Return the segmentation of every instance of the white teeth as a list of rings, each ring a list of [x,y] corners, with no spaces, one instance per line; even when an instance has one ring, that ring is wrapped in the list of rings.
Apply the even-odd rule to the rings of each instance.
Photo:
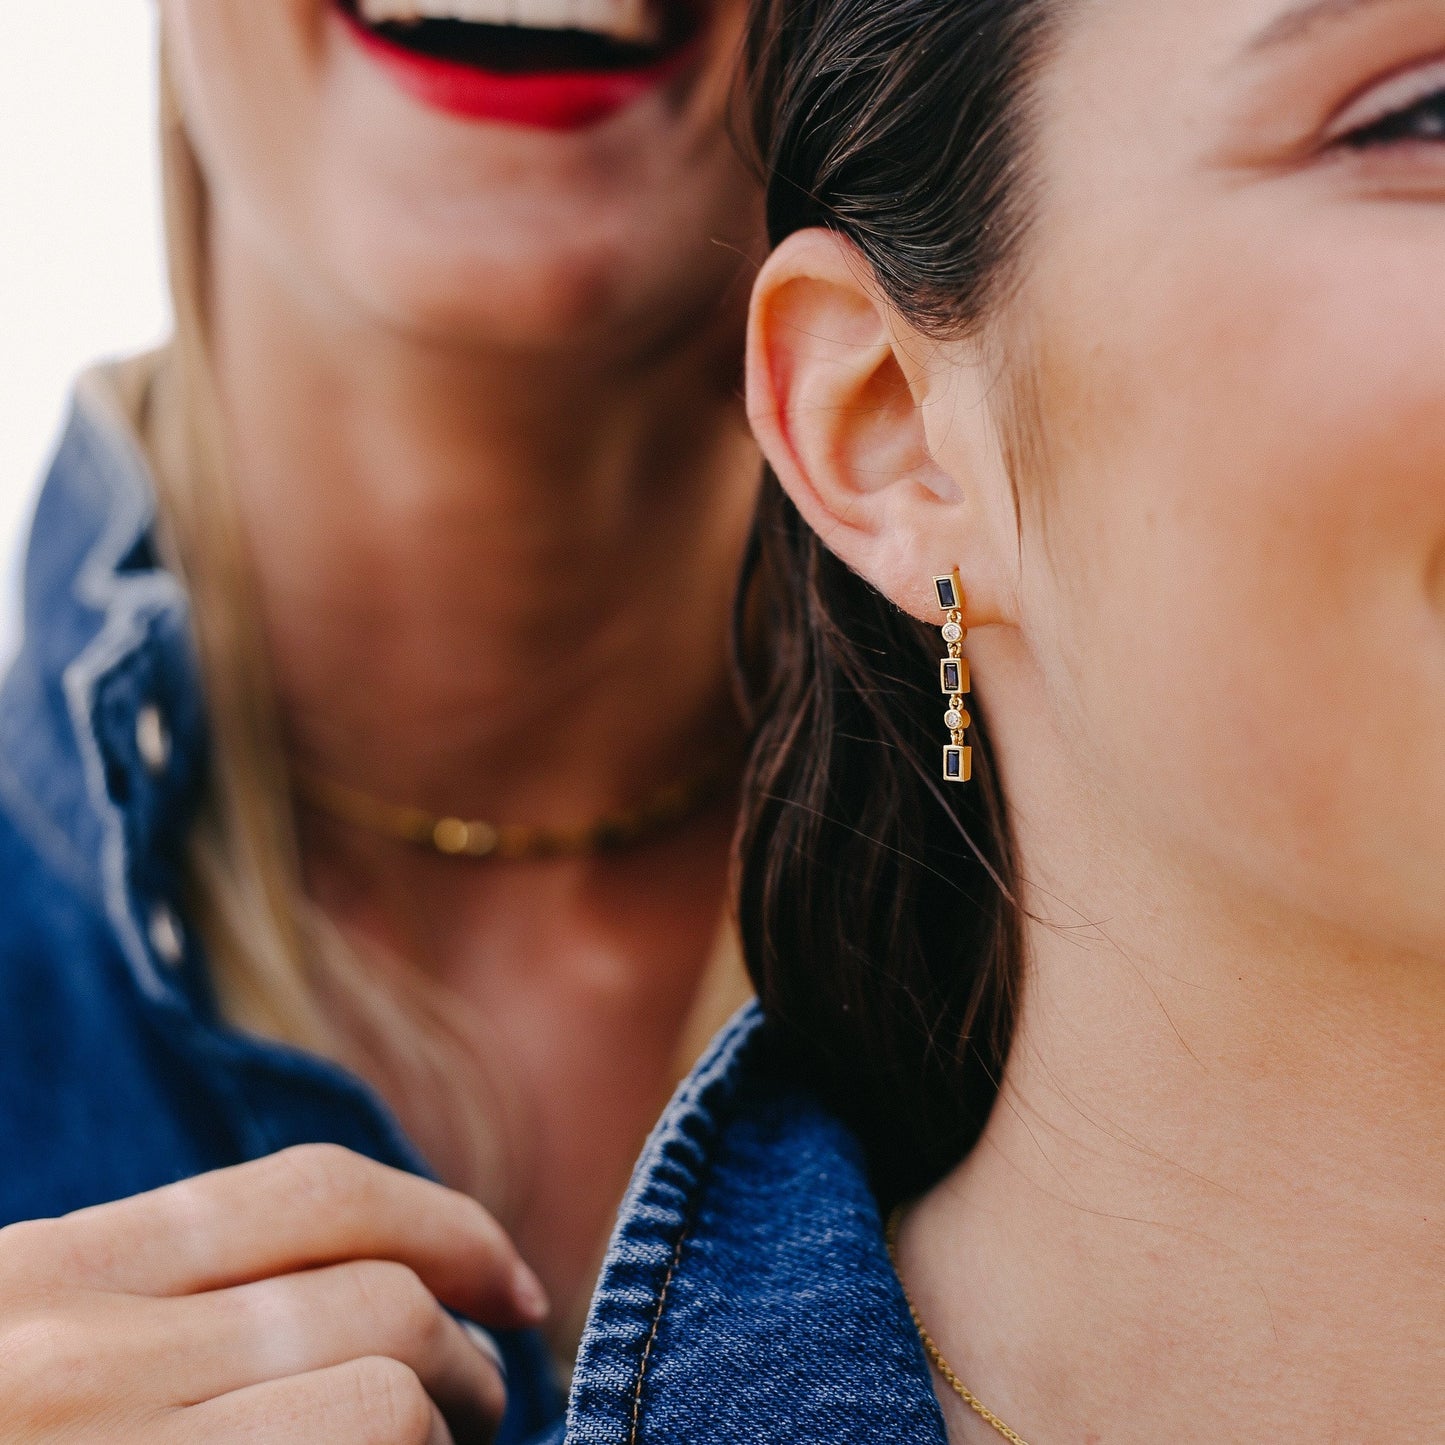
[[[544,29],[577,29],[597,33],[622,42],[643,45],[657,44],[662,38],[660,19],[649,0],[358,0],[359,13],[369,24],[408,23],[432,19]]]

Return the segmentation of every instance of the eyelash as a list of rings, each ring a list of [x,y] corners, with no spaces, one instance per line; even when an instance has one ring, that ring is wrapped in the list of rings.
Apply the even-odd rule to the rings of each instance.
[[[1445,142],[1445,87],[1411,105],[1342,137],[1342,143],[1351,149],[1364,150],[1411,142]]]

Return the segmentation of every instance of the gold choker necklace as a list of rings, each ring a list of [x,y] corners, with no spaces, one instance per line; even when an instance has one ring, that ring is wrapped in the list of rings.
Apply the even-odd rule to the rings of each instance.
[[[904,1299],[930,1362],[951,1389],[969,1409],[1011,1445],[1028,1445],[1024,1440],[978,1399],[964,1384],[949,1364],[926,1328],[902,1278],[898,1260],[897,1243],[903,1210],[902,1205],[893,1211],[886,1228],[886,1239],[889,1256],[903,1291]]]
[[[635,806],[582,825],[550,827],[497,824],[429,813],[422,809],[394,804],[317,774],[297,770],[294,780],[298,797],[314,809],[352,827],[454,858],[522,862],[586,856],[620,850],[639,844],[694,817],[719,796],[734,773],[738,759],[735,749],[717,753],[706,766],[687,778],[668,784]]]

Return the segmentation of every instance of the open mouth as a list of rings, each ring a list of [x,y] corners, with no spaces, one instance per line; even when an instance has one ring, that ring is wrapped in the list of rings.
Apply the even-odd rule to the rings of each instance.
[[[704,22],[700,0],[462,0],[335,0],[357,37],[415,96],[465,117],[569,129],[599,120],[674,75],[696,50]]]
[[[332,0],[360,45],[416,99],[460,117],[567,131],[595,124],[678,75],[698,51],[704,22],[704,0]]]
[[[696,10],[675,4],[665,11],[652,0],[347,0],[362,24],[395,44],[432,58],[477,66],[502,73],[573,70],[623,70],[654,62],[672,47],[686,42],[696,30]]]

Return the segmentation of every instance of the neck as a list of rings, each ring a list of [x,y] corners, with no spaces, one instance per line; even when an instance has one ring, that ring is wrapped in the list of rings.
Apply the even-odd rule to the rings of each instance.
[[[1160,855],[1099,824],[1098,799],[1079,809],[1074,830],[1059,823],[1063,778],[1048,807],[1017,809],[1020,818],[1049,816],[1051,833],[1089,839],[1088,855],[1053,855],[1025,830],[1019,844],[1031,889],[1027,996],[1002,1095],[980,1146],[908,1219],[903,1269],[943,1351],[965,1382],[1032,1445],[1072,1440],[1201,1442],[1243,1438],[1306,1442],[1434,1438],[1445,1410],[1445,1248],[1440,1227],[1445,1216],[1445,967],[1265,912],[1250,900],[1162,873]],[[951,1419],[957,1440],[997,1438],[960,1408]],[[1085,912],[1061,918],[1059,898]]]
[[[742,319],[720,305],[716,326],[669,353],[604,372],[581,361],[446,347],[310,309],[218,223],[213,292],[218,373],[232,439],[231,462],[253,558],[287,744],[301,766],[393,801],[504,821],[572,824],[626,804],[688,770],[730,724],[726,617],[758,471],[734,384]]]

